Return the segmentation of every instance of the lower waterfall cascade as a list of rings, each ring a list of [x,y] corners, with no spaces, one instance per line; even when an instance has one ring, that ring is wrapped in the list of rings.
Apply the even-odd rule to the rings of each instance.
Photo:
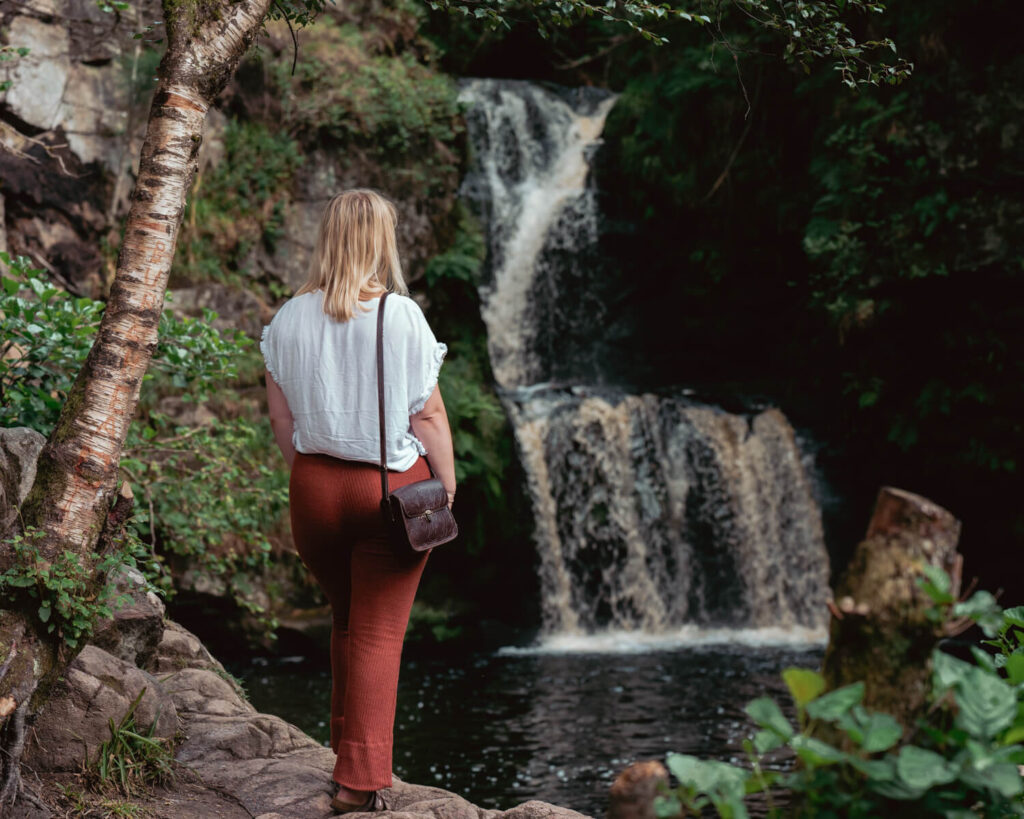
[[[600,349],[603,306],[587,300],[587,262],[596,257],[599,217],[589,163],[615,96],[594,90],[553,89],[519,81],[470,79],[460,86],[474,158],[461,191],[485,224],[489,253],[480,297],[492,366],[525,470],[540,562],[543,630],[547,642],[574,635],[631,634],[650,637],[698,627],[731,631],[769,630],[820,636],[827,621],[828,567],[820,510],[794,431],[781,411],[772,407],[736,414],[692,400],[680,390],[638,395],[595,383],[595,356],[573,341],[590,337],[594,351]],[[553,310],[551,301],[570,302],[568,309]]]

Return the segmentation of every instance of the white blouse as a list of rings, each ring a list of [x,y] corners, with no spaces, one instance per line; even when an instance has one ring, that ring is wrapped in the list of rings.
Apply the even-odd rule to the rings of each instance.
[[[323,312],[321,290],[292,298],[282,306],[268,326],[264,327],[260,346],[269,374],[283,391],[294,420],[293,444],[297,452],[327,454],[338,458],[380,464],[376,355],[377,298],[360,303],[361,309],[347,322],[338,322]],[[426,450],[410,429],[410,416],[421,411],[434,389],[447,347],[436,340],[420,308],[413,299],[392,293],[386,303],[383,332],[387,439],[386,457],[389,470],[407,471]]]

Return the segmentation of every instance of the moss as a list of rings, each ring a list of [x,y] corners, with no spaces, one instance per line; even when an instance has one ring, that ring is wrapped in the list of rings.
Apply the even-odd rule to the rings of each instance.
[[[309,143],[325,141],[350,145],[382,167],[401,167],[407,184],[414,186],[421,197],[429,197],[458,184],[452,176],[458,169],[462,153],[460,145],[463,128],[454,80],[433,67],[433,52],[425,45],[411,48],[399,18],[362,24],[321,20],[305,39],[293,76],[287,60],[276,60],[268,68],[268,80],[281,101],[283,125]]]
[[[284,134],[272,132],[265,124],[230,119],[223,135],[225,157],[211,169],[196,177],[184,217],[171,276],[172,286],[212,280],[242,284],[248,277],[248,258],[252,249],[260,244],[270,253],[282,231],[285,201],[295,173],[303,161],[297,142]]]
[[[163,0],[162,5],[164,16],[172,46],[174,45],[177,37],[183,36],[188,37],[195,36],[204,25],[220,20],[223,14],[224,0]]]

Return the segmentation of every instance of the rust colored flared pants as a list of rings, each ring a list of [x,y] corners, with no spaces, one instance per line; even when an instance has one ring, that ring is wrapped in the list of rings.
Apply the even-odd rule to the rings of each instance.
[[[391,786],[393,731],[402,644],[414,598],[427,556],[398,554],[388,541],[380,511],[380,472],[376,465],[341,460],[325,455],[307,455],[297,453],[290,477],[290,508],[292,532],[298,553],[325,593],[333,612],[331,644],[332,684],[330,735],[337,757],[333,780],[351,789],[372,790]],[[391,489],[431,477],[426,461],[421,457],[408,472],[388,474]]]

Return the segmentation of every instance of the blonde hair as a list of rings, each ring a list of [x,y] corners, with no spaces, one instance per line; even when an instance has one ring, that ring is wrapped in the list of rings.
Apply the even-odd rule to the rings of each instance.
[[[295,295],[323,290],[323,308],[325,313],[339,321],[347,321],[355,315],[360,295],[364,293],[382,294],[387,291],[407,294],[408,290],[402,275],[396,240],[397,211],[393,203],[376,191],[368,189],[350,189],[334,196],[326,206],[320,225],[307,279]]]

